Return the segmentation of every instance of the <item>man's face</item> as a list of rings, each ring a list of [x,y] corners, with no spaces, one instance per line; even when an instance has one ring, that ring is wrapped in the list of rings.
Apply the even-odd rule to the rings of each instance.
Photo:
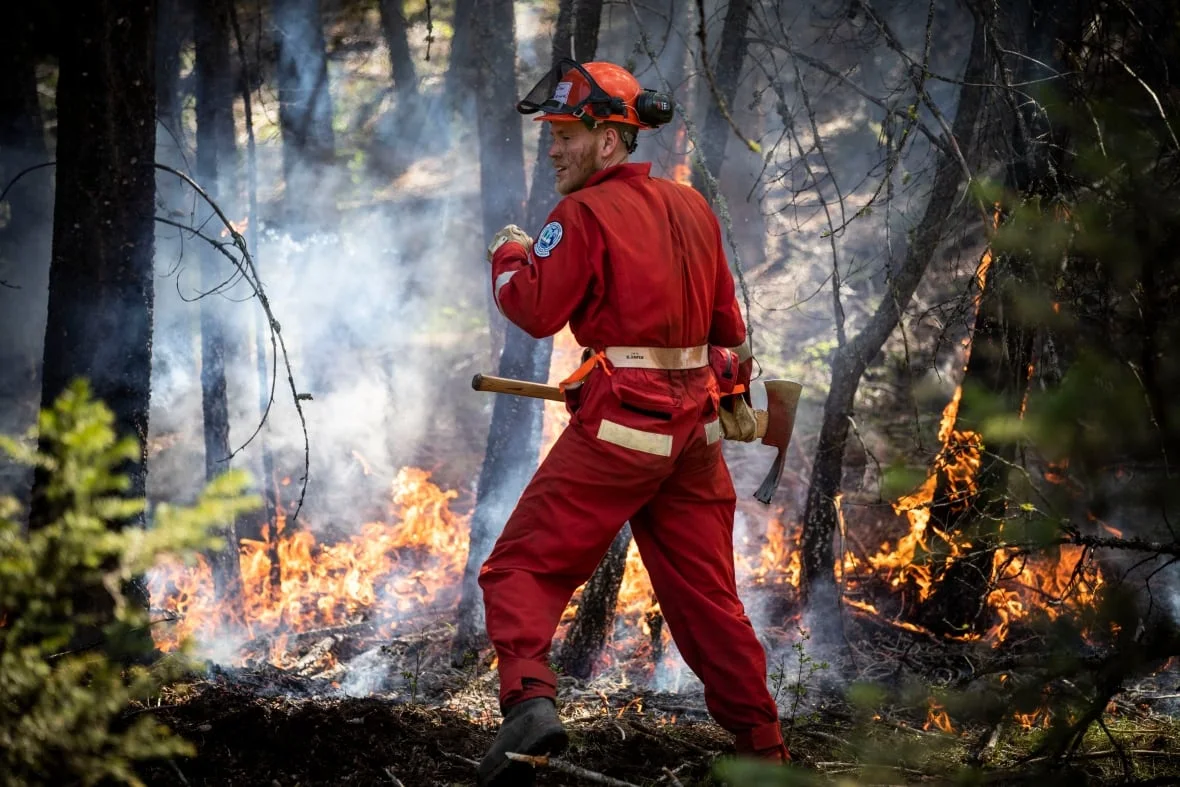
[[[589,129],[580,121],[551,122],[553,141],[548,153],[556,171],[555,183],[557,192],[562,195],[567,195],[583,187],[590,176],[602,168],[604,162],[600,144],[600,135]]]

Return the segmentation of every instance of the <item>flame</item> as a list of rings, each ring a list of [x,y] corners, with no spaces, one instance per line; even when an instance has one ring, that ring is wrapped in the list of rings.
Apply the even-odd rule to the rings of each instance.
[[[682,123],[675,133],[672,148],[673,163],[669,172],[670,179],[685,185],[691,185],[692,175],[691,154],[688,150],[687,139],[687,127]]]
[[[387,629],[395,627],[398,616],[427,607],[455,585],[465,563],[469,536],[466,518],[450,512],[450,502],[458,493],[442,490],[430,481],[428,471],[404,467],[393,481],[390,521],[365,523],[350,539],[332,544],[319,542],[313,533],[305,530],[284,534],[285,518],[281,511],[273,529],[265,526],[262,540],[241,539],[238,555],[242,581],[241,618],[233,622],[244,639],[269,638],[271,662],[278,663],[285,651],[287,635],[329,627],[357,623],[372,615],[382,616]],[[172,625],[152,627],[156,645],[163,651],[174,650],[187,636],[206,644],[226,635],[224,615],[215,598],[211,566],[201,557],[193,568],[168,559],[158,564],[148,579],[153,604],[176,618]],[[277,588],[272,578],[272,555],[278,555]]]
[[[229,223],[229,227],[223,227],[220,232],[220,238],[226,238],[230,236],[230,227],[234,230],[233,231],[240,235],[245,233],[249,225],[249,219],[248,217],[235,221],[231,220]]]
[[[172,650],[186,637],[208,644],[232,634],[235,660],[265,657],[278,666],[291,666],[295,657],[287,652],[294,636],[333,627],[372,623],[376,636],[386,636],[408,617],[455,602],[467,553],[468,517],[450,510],[457,493],[438,488],[425,470],[407,467],[393,479],[390,511],[382,521],[364,523],[354,537],[327,544],[310,531],[288,532],[284,513],[265,526],[260,540],[242,540],[237,548],[242,581],[240,604],[217,604],[211,566],[201,558],[192,566],[162,561],[148,579],[154,606],[164,611],[167,621],[152,628],[159,649]],[[976,494],[983,447],[980,434],[955,428],[962,395],[958,387],[944,408],[937,434],[941,445],[924,483],[892,505],[907,527],[901,535],[866,551],[845,521],[842,498],[834,500],[841,544],[854,540],[860,553],[845,549],[835,566],[848,606],[904,630],[929,634],[922,626],[902,619],[897,607],[880,593],[881,588],[903,602],[924,601],[933,591],[934,551],[946,565],[967,555],[973,545],[959,534],[940,531],[930,517],[936,493],[952,510],[969,504]],[[1013,624],[1036,613],[1050,618],[1092,604],[1103,581],[1085,548],[1064,546],[1049,554],[1029,556],[1011,547],[992,550],[993,585],[987,596],[990,629],[957,638],[998,644],[1005,640]],[[627,552],[613,627],[596,666],[598,670],[625,665],[652,674],[657,668],[680,666],[634,541]],[[802,571],[802,526],[778,509],[767,516],[758,508],[754,524],[766,524],[761,536],[738,545],[734,557],[739,584],[789,594],[799,587]],[[581,349],[567,326],[554,339],[549,384],[556,384],[579,365]],[[563,403],[545,401],[540,458],[545,457],[569,420]],[[924,729],[954,730],[945,708],[931,699]],[[1049,466],[1044,478],[1055,483],[1069,483],[1067,462]],[[581,588],[563,611],[558,636],[578,612]],[[982,256],[975,275],[981,293],[992,261],[990,250]],[[1022,725],[1047,724],[1047,711],[1016,717]],[[688,183],[692,171],[682,156],[672,176]],[[372,471],[364,455],[352,454],[366,475]],[[687,143],[683,127],[677,132],[677,154]],[[1121,532],[1092,516],[1107,532],[1120,537]],[[329,652],[318,664],[331,666],[335,659]],[[963,347],[964,358],[970,358],[970,340]],[[785,629],[785,621],[770,622]]]
[[[954,728],[949,715],[944,706],[931,697],[928,701],[928,711],[926,720],[922,726],[922,730],[930,730],[932,726],[945,733],[954,733]]]

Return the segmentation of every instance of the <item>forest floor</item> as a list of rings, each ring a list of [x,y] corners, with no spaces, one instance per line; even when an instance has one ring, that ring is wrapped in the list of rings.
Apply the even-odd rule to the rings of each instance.
[[[1174,667],[1126,684],[1068,758],[1056,761],[1041,748],[1052,739],[1045,710],[1025,705],[1023,715],[1009,704],[1001,715],[978,710],[983,698],[996,696],[987,686],[939,695],[947,705],[932,701],[931,685],[964,687],[974,682],[957,673],[979,656],[959,646],[937,645],[864,618],[845,628],[860,674],[851,674],[848,665],[814,661],[812,643],[787,649],[792,666],[770,668],[794,764],[783,769],[736,761],[729,736],[708,719],[699,685],[688,672],[677,692],[650,690],[650,680],[618,667],[588,681],[559,678],[560,710],[571,736],[570,750],[538,772],[537,787],[603,784],[659,785],[892,784],[1180,784],[1180,675]],[[151,785],[260,785],[267,787],[326,785],[474,785],[474,768],[498,728],[494,672],[487,662],[465,670],[446,666],[446,636],[441,627],[367,651],[350,663],[368,665],[351,675],[340,666],[315,678],[265,664],[229,669],[212,666],[207,673],[174,685],[132,713],[151,713],[196,745],[196,757],[149,765],[142,773]],[[566,765],[592,772],[575,774]],[[1019,668],[1006,673],[1018,680]]]

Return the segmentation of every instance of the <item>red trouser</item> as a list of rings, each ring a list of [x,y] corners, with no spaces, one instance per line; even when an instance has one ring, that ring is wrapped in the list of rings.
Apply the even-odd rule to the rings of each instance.
[[[556,678],[547,665],[551,642],[562,613],[575,589],[589,578],[623,524],[629,520],[635,540],[667,624],[685,662],[703,682],[707,707],[718,724],[736,735],[739,751],[756,751],[782,746],[777,708],[766,686],[766,658],[736,591],[732,536],[736,496],[722,452],[712,393],[716,383],[709,368],[679,371],[629,369],[595,370],[579,391],[569,427],[562,433],[526,489],[480,574],[488,632],[499,659],[500,701],[505,708],[535,696],[555,697]],[[648,413],[666,412],[667,421]]]

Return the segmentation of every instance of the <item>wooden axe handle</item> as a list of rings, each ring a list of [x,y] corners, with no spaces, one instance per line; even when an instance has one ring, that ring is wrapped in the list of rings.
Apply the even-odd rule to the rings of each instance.
[[[558,387],[531,382],[480,374],[475,374],[472,380],[472,388],[477,391],[511,394],[560,402],[564,402],[565,398],[563,393]]]
[[[480,374],[475,374],[472,380],[472,388],[477,391],[510,394],[562,402],[566,401],[564,395],[558,387],[531,382]],[[755,410],[756,428],[756,438],[760,439],[765,436],[768,424],[768,413],[763,410]]]

